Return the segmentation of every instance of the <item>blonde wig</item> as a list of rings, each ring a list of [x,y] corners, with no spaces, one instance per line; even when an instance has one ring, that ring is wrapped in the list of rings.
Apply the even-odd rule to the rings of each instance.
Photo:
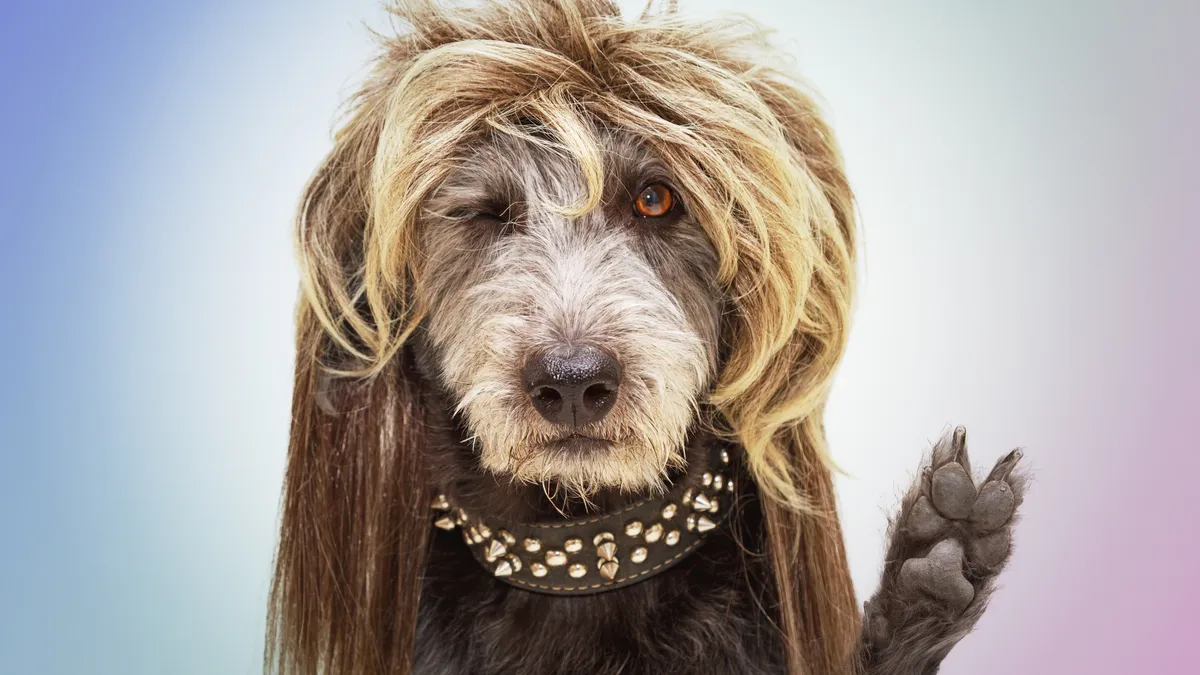
[[[721,326],[724,362],[707,404],[719,414],[713,425],[737,441],[760,489],[779,606],[768,608],[782,632],[792,675],[849,672],[859,632],[859,614],[847,567],[821,416],[832,375],[845,346],[854,281],[855,226],[852,199],[837,146],[809,93],[779,65],[760,28],[747,20],[686,21],[669,5],[628,20],[606,0],[519,0],[453,8],[412,0],[393,10],[407,26],[385,42],[377,67],[356,97],[332,151],[306,188],[297,229],[304,290],[299,305],[293,418],[269,625],[267,667],[289,673],[408,673],[429,524],[421,447],[423,397],[402,350],[425,314],[421,303],[422,257],[415,231],[423,203],[447,176],[455,149],[486,132],[520,133],[523,120],[537,119],[579,168],[588,194],[564,211],[583,214],[600,203],[606,160],[595,128],[616,128],[637,137],[667,163],[719,257],[717,280],[731,307]]]

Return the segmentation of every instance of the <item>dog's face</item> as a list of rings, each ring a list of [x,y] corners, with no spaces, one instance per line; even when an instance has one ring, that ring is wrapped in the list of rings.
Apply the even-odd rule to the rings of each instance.
[[[460,149],[451,176],[426,199],[419,225],[420,273],[416,291],[426,312],[422,336],[434,374],[464,421],[482,465],[493,473],[525,482],[550,482],[582,494],[602,488],[637,490],[660,487],[667,469],[681,462],[683,445],[716,370],[722,295],[715,282],[717,255],[672,179],[672,171],[647,146],[620,132],[596,130],[603,148],[605,176],[602,197],[596,207],[571,215],[570,206],[584,203],[588,188],[576,162],[534,131],[527,136],[493,133]]]

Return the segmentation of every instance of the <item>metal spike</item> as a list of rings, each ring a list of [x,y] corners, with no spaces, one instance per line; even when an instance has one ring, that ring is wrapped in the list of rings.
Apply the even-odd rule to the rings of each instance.
[[[567,560],[567,555],[563,551],[555,550],[548,550],[545,556],[546,564],[550,566],[560,566],[566,564]]]
[[[695,511],[706,511],[710,509],[712,503],[709,497],[703,493],[699,493],[694,497],[692,506]]]
[[[449,510],[451,506],[447,498],[444,494],[440,494],[432,501],[431,508],[439,510]]]
[[[628,537],[635,538],[640,536],[643,530],[643,525],[641,521],[633,520],[625,524],[625,533]]]
[[[540,540],[535,538],[526,538],[523,542],[524,549],[530,553],[536,553],[540,551],[542,547]]]
[[[435,525],[439,528],[447,531],[455,529],[457,525],[454,519],[449,516],[444,516],[435,521]]]
[[[597,554],[601,559],[610,560],[615,558],[617,547],[615,543],[611,542],[604,542],[597,547]]]
[[[660,523],[655,523],[646,530],[644,537],[647,543],[655,543],[663,536],[663,525]]]
[[[645,561],[648,555],[648,550],[644,547],[637,547],[630,552],[630,560],[635,563],[641,563]]]
[[[605,578],[610,580],[615,578],[619,569],[619,563],[614,560],[601,560],[598,564],[600,574]]]
[[[494,570],[494,575],[498,577],[505,577],[510,576],[513,572],[513,568],[511,564],[508,560],[501,560],[496,566]]]
[[[532,562],[530,565],[530,570],[533,576],[538,578],[543,577],[548,573],[548,568],[543,564],[539,562]]]
[[[677,506],[673,503],[669,503],[664,506],[662,510],[661,515],[664,520],[669,520],[673,518],[677,511]]]
[[[706,516],[700,516],[697,521],[696,526],[698,531],[702,533],[710,530],[715,527],[715,523]]]
[[[599,546],[602,542],[607,541],[614,541],[615,537],[611,533],[607,532],[602,532],[593,537],[593,545]]]
[[[568,574],[573,578],[580,578],[586,575],[587,571],[587,567],[583,564],[575,563],[568,568]]]
[[[681,535],[678,530],[672,530],[666,534],[665,543],[669,546],[673,546],[677,544],[680,540]]]
[[[583,543],[582,539],[576,538],[572,538],[564,541],[564,549],[569,553],[579,552],[583,547]]]
[[[499,540],[493,538],[488,545],[485,552],[485,557],[488,562],[492,562],[504,556],[507,552],[505,545]]]

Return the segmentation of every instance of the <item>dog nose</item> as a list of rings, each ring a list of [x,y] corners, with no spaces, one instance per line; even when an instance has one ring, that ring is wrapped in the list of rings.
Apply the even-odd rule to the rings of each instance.
[[[525,366],[523,374],[525,388],[535,409],[549,422],[568,426],[581,426],[602,419],[614,405],[619,387],[620,367],[616,359],[599,349],[591,346],[561,347],[530,358]]]

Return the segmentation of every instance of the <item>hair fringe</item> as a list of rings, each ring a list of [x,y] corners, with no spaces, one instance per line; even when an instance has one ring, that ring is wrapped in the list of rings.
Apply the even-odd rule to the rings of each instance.
[[[718,279],[734,305],[722,337],[729,355],[710,400],[743,450],[762,493],[791,675],[847,673],[860,622],[838,521],[821,415],[834,371],[845,347],[854,286],[855,209],[837,146],[811,95],[779,65],[761,27],[744,17],[703,23],[681,19],[671,1],[630,21],[608,0],[521,0],[445,8],[427,0],[407,0],[391,8],[403,31],[383,41],[381,59],[358,95],[330,154],[305,189],[296,236],[302,275],[295,395],[281,538],[273,587],[267,664],[292,673],[405,673],[415,618],[419,564],[428,530],[419,483],[419,396],[399,365],[398,353],[425,313],[417,300],[422,268],[414,231],[423,201],[446,177],[454,150],[487,130],[521,134],[519,120],[539,119],[561,151],[575,159],[588,192],[580,203],[561,205],[566,214],[586,212],[599,202],[604,174],[603,155],[592,124],[610,125],[638,135],[671,166],[693,212],[719,252]],[[319,412],[316,380],[321,372],[362,378],[339,381],[344,412],[332,417]],[[394,490],[383,486],[402,466],[414,472]],[[383,602],[401,603],[395,619],[379,615]],[[384,544],[392,548],[367,555],[364,546]]]

